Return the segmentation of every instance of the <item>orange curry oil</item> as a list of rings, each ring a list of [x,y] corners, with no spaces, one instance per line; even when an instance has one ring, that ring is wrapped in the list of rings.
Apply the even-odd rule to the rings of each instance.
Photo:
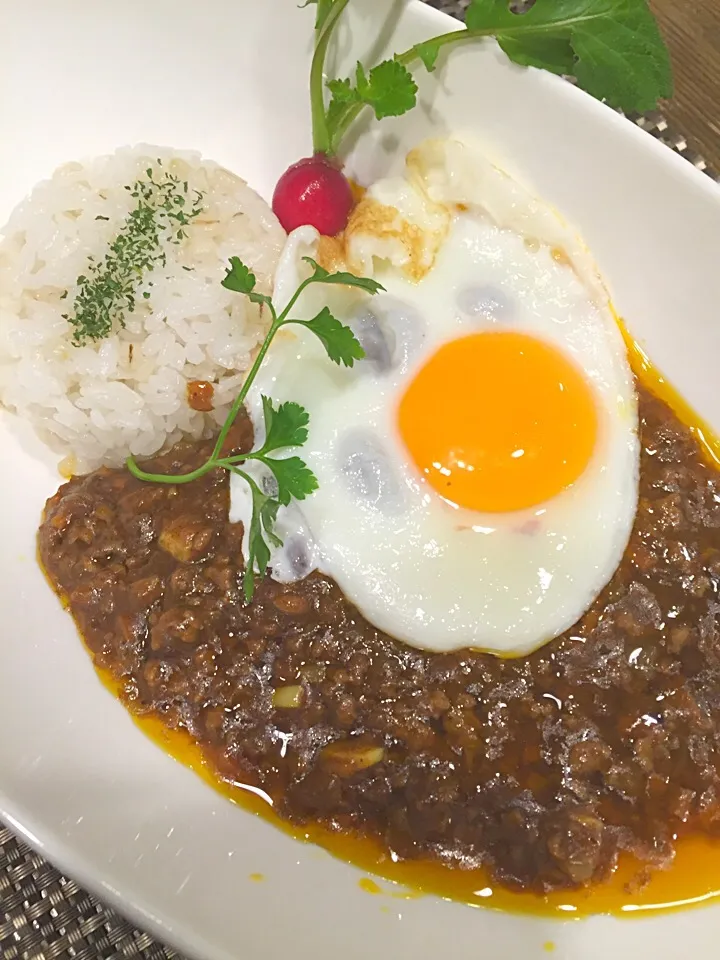
[[[488,907],[511,912],[566,919],[605,913],[623,917],[642,916],[720,899],[720,841],[699,834],[678,838],[675,857],[669,869],[651,870],[628,855],[622,855],[611,878],[585,889],[557,891],[546,895],[514,891],[494,882],[486,870],[461,870],[430,861],[394,861],[378,841],[335,832],[318,825],[298,827],[276,816],[270,803],[242,785],[222,779],[204,758],[202,750],[185,731],[169,730],[159,718],[151,716],[135,717],[136,724],[164,751],[196,773],[213,788],[248,813],[258,816],[297,840],[315,843],[336,857],[388,882],[392,886],[381,888],[368,878],[359,884],[367,893],[386,893],[397,898],[431,894],[478,907]],[[647,389],[666,402],[682,423],[690,429],[712,463],[720,468],[720,441],[654,367],[639,344],[634,341],[619,320],[635,374]],[[122,688],[106,671],[98,670],[103,684],[118,698]]]

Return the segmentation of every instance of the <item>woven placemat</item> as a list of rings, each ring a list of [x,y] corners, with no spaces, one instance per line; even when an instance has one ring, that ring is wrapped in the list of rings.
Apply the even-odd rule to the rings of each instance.
[[[0,960],[183,960],[176,952],[160,944],[149,935],[138,930],[116,913],[106,907],[14,836],[9,829],[0,824]],[[660,140],[699,169],[713,175],[702,157],[689,146],[685,138],[671,131],[663,115],[657,112],[631,118],[642,128]],[[468,5],[468,0],[427,0],[434,6],[454,14]]]
[[[17,839],[9,830],[0,824],[0,960],[141,960],[180,960],[178,954],[154,941],[152,937],[135,929],[125,920],[101,904],[73,881],[64,877],[45,860]]]

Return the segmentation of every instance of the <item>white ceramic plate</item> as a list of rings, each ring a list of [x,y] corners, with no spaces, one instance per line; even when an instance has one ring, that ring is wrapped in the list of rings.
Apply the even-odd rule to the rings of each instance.
[[[3,414],[0,421],[0,731],[0,814],[46,855],[156,935],[205,960],[286,960],[290,956],[432,960],[449,952],[455,960],[543,957],[543,943],[553,940],[558,960],[628,960],[652,953],[654,960],[716,956],[720,907],[629,921],[601,918],[565,924],[472,909],[427,897],[406,902],[367,895],[358,888],[358,872],[315,848],[295,842],[229,804],[143,737],[122,708],[100,685],[68,617],[62,612],[35,563],[34,536],[42,505],[59,483],[51,460],[22,426]],[[312,13],[290,0],[11,0],[0,42],[0,222],[33,184],[64,161],[142,141],[196,149],[237,171],[268,197],[280,171],[309,150],[307,78]],[[581,231],[603,270],[619,310],[660,366],[704,416],[720,428],[720,394],[715,386],[720,344],[720,189],[637,128],[553,76],[511,67],[493,45],[454,52],[443,71],[422,81],[422,109],[361,136],[352,164],[364,180],[400,160],[406,149],[430,131],[469,130],[484,139],[492,156],[561,211]],[[396,48],[449,28],[450,20],[425,7],[381,0],[356,0],[339,45],[344,63],[386,52],[374,39],[380,19],[393,26]],[[266,875],[264,884],[249,880],[254,871]]]

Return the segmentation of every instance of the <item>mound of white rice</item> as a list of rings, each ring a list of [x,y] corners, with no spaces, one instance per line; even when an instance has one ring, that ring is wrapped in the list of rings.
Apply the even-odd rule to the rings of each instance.
[[[231,256],[238,256],[253,269],[263,292],[271,293],[272,276],[286,235],[266,203],[238,177],[194,154],[177,154],[163,148],[142,146],[88,162],[67,164],[39,186],[14,212],[0,235],[0,403],[29,421],[44,441],[64,457],[63,472],[84,472],[102,464],[119,465],[129,453],[148,456],[184,437],[198,438],[217,430],[238,390],[253,352],[263,337],[267,326],[257,306],[220,286]],[[61,315],[71,313],[79,276],[87,273],[89,255],[102,260],[136,202],[125,187],[146,178],[149,167],[157,180],[166,170],[203,196],[201,213],[186,227],[187,238],[178,243],[163,240],[166,263],[145,274],[137,290],[137,305],[123,330],[117,322],[109,337],[77,347],[72,342],[73,327]],[[208,414],[192,411],[186,398],[189,380],[205,380],[215,385],[213,412]]]

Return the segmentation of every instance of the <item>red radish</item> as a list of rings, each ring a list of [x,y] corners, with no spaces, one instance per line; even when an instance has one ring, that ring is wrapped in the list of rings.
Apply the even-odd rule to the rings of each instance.
[[[319,153],[293,164],[281,177],[276,186],[273,198],[273,210],[284,228],[288,233],[302,225],[313,225],[322,235],[333,236],[341,232],[347,224],[354,200],[349,182],[333,161],[324,154]]]

